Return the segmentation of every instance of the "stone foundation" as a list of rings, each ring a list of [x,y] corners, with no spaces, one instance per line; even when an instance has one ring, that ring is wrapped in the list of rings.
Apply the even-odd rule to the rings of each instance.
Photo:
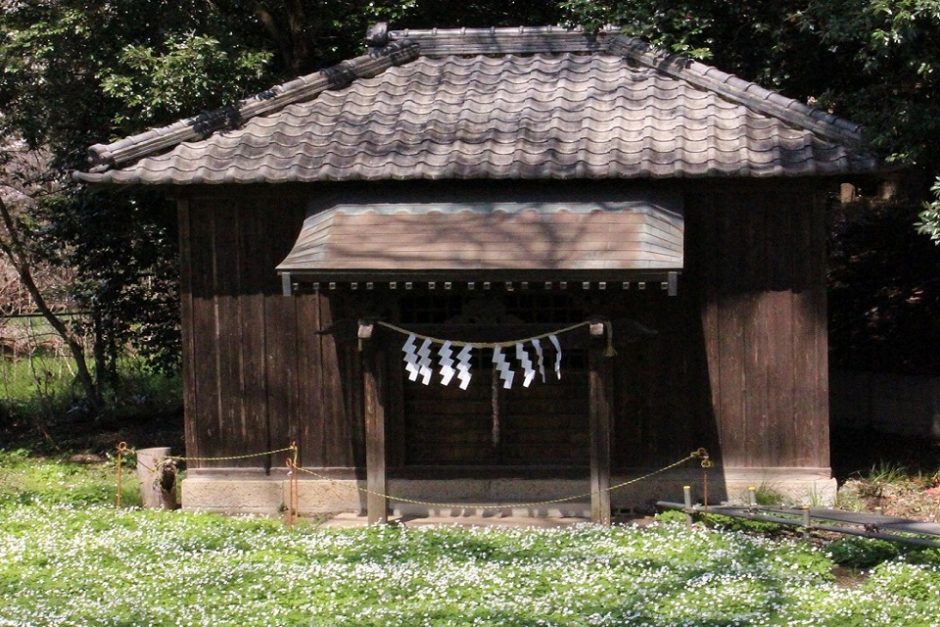
[[[473,507],[460,507],[461,503],[505,503],[516,515],[543,516],[583,515],[590,498],[587,479],[543,479],[500,478],[492,479],[388,479],[388,492],[396,496],[433,503],[429,505],[391,501],[390,507],[397,515],[459,512]],[[288,482],[283,472],[267,475],[260,471],[236,469],[192,470],[182,484],[182,505],[184,510],[237,514],[280,515],[288,501]],[[746,503],[749,485],[778,493],[787,504],[822,506],[835,504],[837,486],[828,468],[714,468],[709,473],[709,502]],[[613,510],[628,512],[650,512],[658,500],[682,502],[682,486],[691,484],[695,501],[702,501],[704,487],[701,470],[664,473],[613,491],[611,497]],[[298,505],[301,515],[366,511],[365,494],[355,488],[366,488],[365,480],[348,479],[324,480],[304,477],[298,483]],[[578,497],[562,504],[520,505],[516,504],[570,497]],[[627,475],[611,477],[611,486],[650,471],[639,469]]]

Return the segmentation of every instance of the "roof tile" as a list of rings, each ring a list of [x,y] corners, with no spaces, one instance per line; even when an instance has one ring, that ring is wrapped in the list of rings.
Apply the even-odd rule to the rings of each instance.
[[[857,147],[858,126],[708,66],[666,55],[634,40],[612,36],[609,47],[618,54],[598,52],[596,40],[590,40],[589,54],[555,53],[488,55],[451,55],[399,57],[376,75],[357,77],[344,87],[319,92],[312,100],[288,103],[276,110],[247,119],[237,128],[217,131],[202,140],[181,142],[168,152],[146,156],[121,168],[76,175],[85,182],[156,184],[298,182],[345,180],[484,178],[610,178],[750,176],[797,176],[809,173],[830,174],[877,169],[878,161]],[[153,131],[106,147],[109,154],[121,149],[146,154],[141,145],[164,139],[167,133]],[[312,82],[307,76],[280,87],[282,93]],[[489,37],[489,31],[474,36],[474,47]],[[414,51],[405,40],[392,45]],[[529,32],[527,42],[547,35]],[[586,37],[582,32],[564,45]],[[508,34],[497,33],[504,43]]]

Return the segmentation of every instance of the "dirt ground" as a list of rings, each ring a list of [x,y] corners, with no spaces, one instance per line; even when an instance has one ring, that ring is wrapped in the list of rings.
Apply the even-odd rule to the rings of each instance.
[[[839,504],[843,509],[874,512],[879,510],[886,515],[932,522],[940,522],[940,480],[914,477],[882,482],[863,479],[850,479],[840,488]]]
[[[840,484],[839,505],[844,509],[856,511],[876,511],[878,507],[886,515],[940,523],[940,443],[915,437],[879,433],[866,430],[840,430],[831,433],[831,453],[833,472]]]

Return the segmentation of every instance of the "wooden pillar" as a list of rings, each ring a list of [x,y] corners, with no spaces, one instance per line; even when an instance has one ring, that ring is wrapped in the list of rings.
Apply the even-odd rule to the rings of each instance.
[[[612,358],[605,356],[604,327],[603,323],[593,323],[590,328],[591,341],[589,351],[589,411],[590,433],[590,468],[591,510],[593,522],[606,525],[611,524],[610,485],[611,465],[610,442],[611,438],[612,392]]]
[[[369,524],[388,523],[388,499],[384,496],[387,492],[385,419],[387,398],[386,391],[387,381],[383,351],[372,338],[373,324],[360,324],[358,336],[360,341],[362,361],[367,475],[367,515]]]

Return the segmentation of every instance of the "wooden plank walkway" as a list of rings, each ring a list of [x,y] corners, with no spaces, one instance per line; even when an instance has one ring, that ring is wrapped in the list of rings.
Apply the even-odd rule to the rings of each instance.
[[[707,513],[805,528],[805,532],[817,530],[940,548],[940,524],[863,512],[853,512],[824,508],[780,508],[757,506],[741,506],[721,505],[707,507]],[[691,514],[705,512],[706,508],[697,504],[690,508],[681,503],[659,501],[656,506],[665,509],[677,509]]]

